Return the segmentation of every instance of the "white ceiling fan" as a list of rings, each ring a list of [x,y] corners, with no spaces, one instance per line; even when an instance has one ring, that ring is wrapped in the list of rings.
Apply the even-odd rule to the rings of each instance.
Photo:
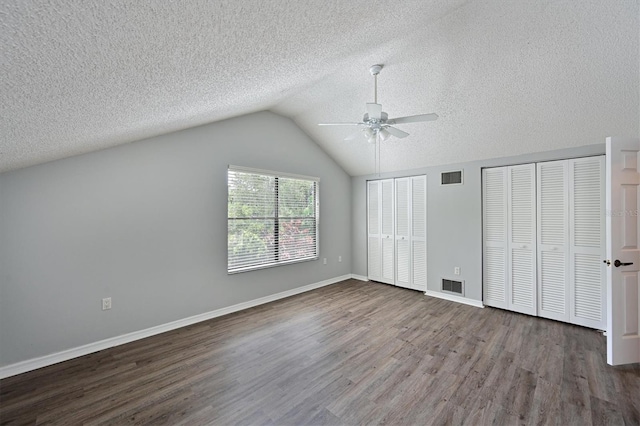
[[[382,111],[382,105],[377,103],[377,77],[384,65],[371,65],[370,72],[374,77],[374,103],[366,103],[366,112],[361,122],[329,123],[319,123],[320,126],[357,126],[362,127],[357,132],[345,138],[345,140],[351,140],[355,138],[360,134],[364,135],[370,143],[375,143],[379,139],[383,141],[388,139],[392,136],[399,138],[406,138],[409,134],[391,125],[418,122],[435,121],[439,116],[434,113],[409,116],[389,119],[387,113]]]

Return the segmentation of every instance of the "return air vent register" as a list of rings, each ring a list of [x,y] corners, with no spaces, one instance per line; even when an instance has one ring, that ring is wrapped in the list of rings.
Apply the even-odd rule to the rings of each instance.
[[[441,185],[461,185],[463,182],[463,174],[461,169],[457,171],[441,172]]]
[[[441,291],[450,293],[460,295],[464,296],[464,281],[457,281],[443,278],[442,281]]]

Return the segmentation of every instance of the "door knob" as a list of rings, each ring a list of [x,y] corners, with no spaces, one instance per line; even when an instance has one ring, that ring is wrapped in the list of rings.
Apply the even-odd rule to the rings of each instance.
[[[614,266],[616,267],[625,266],[633,265],[633,262],[621,262],[620,260],[616,259],[614,262]]]

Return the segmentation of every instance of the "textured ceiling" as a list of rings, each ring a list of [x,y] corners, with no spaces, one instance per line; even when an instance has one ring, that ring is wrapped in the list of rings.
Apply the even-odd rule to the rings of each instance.
[[[390,117],[430,112],[439,113],[439,121],[398,126],[412,134],[407,139],[386,141],[382,146],[381,171],[391,171],[598,143],[607,135],[638,136],[640,123],[640,11],[638,0],[595,1],[443,0],[388,1],[366,0],[231,0],[211,1],[179,0],[121,1],[51,0],[47,1],[3,0],[0,5],[0,172],[88,152],[234,116],[267,109],[290,117],[353,176],[374,172],[374,148],[363,139],[342,141],[353,129],[317,127],[317,122],[361,120],[365,102],[372,102],[372,80],[367,68],[374,63],[386,64],[379,78],[379,100]]]

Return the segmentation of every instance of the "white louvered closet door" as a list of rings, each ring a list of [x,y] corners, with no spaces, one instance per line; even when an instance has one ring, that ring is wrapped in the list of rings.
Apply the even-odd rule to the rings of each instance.
[[[410,237],[411,205],[410,178],[399,178],[395,180],[395,234],[396,274],[395,285],[407,288],[411,288],[411,250]]]
[[[412,275],[412,288],[416,290],[426,291],[427,287],[427,256],[426,227],[426,176],[417,176],[411,178],[411,221]]]
[[[536,225],[535,164],[530,164],[515,166],[510,166],[507,171],[508,203],[508,259],[507,264],[509,309],[518,312],[533,315],[537,314],[536,269]]]
[[[380,195],[381,189],[380,181],[369,181],[367,184],[367,204],[368,226],[368,278],[371,280],[380,281],[382,268],[381,262],[382,258],[381,253],[381,208],[380,210],[381,199]]]
[[[380,281],[385,283],[394,284],[395,278],[395,259],[394,216],[394,180],[391,179],[379,181],[382,187],[381,194],[381,246],[382,256]]]
[[[483,169],[482,174],[483,196],[483,237],[484,241],[483,254],[483,301],[485,305],[499,308],[508,309],[507,247],[507,166],[498,168]]]
[[[538,254],[538,316],[568,322],[570,321],[569,310],[569,210],[568,175],[568,160],[541,163],[537,164],[537,198],[538,218],[537,222]]]
[[[569,160],[569,168],[570,184],[569,189],[570,211],[570,322],[576,324],[599,329],[606,329],[606,270],[602,259],[606,259],[604,207],[605,202],[604,169],[604,156]],[[636,207],[630,208],[635,211]]]

